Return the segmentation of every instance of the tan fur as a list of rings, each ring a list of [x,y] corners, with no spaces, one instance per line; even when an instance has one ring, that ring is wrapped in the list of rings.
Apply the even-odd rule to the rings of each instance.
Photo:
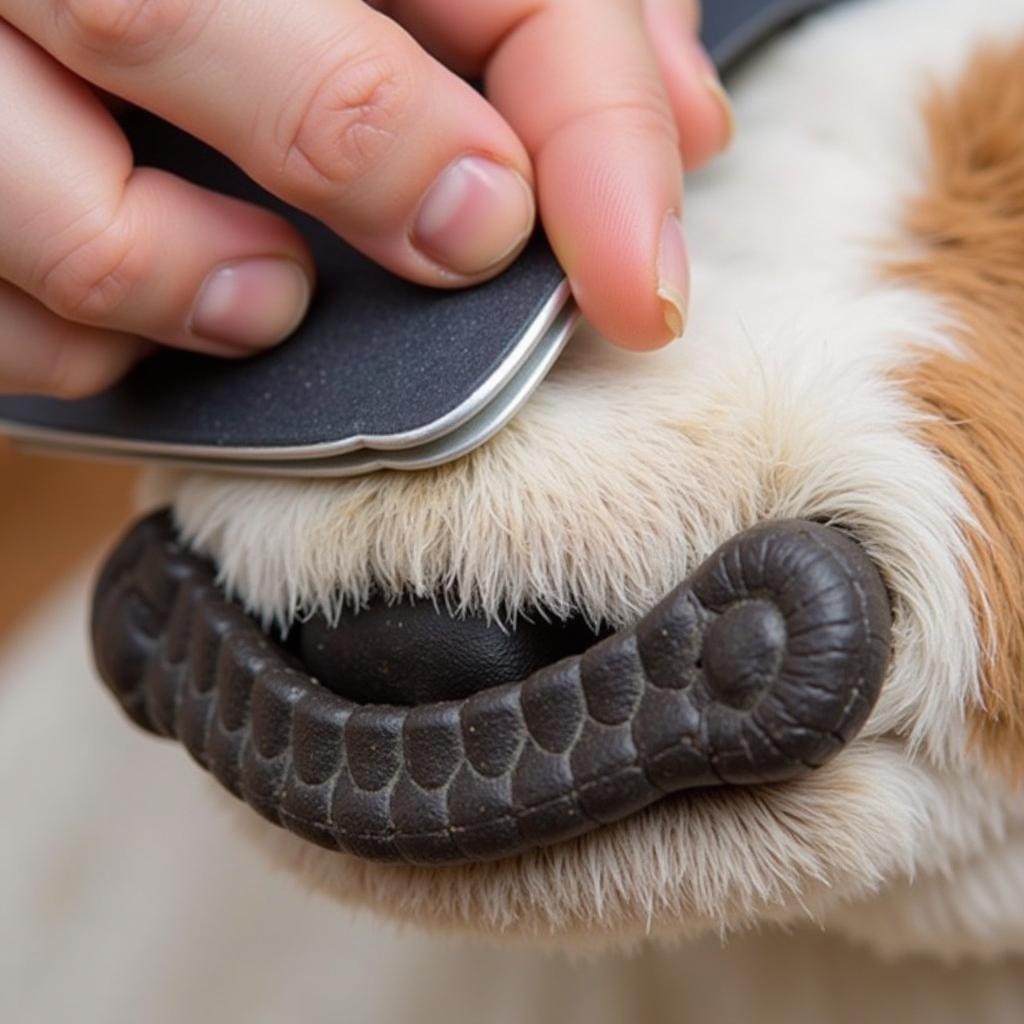
[[[980,581],[973,597],[991,652],[984,670],[984,710],[974,725],[985,756],[999,769],[1018,779],[1024,776],[1024,334],[1024,41],[1008,49],[983,48],[969,64],[955,90],[934,92],[926,108],[931,158],[928,186],[909,205],[906,224],[922,254],[893,268],[899,277],[936,294],[949,303],[958,320],[965,359],[948,352],[932,352],[915,370],[909,387],[931,416],[924,426],[928,442],[943,453],[961,477],[963,488],[977,521],[971,543]]]

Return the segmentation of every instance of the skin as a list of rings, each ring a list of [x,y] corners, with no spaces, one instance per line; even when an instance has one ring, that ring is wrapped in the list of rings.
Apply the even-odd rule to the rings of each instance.
[[[148,109],[217,147],[273,193],[312,214],[379,263],[410,279],[436,287],[461,287],[492,277],[516,257],[539,214],[585,314],[610,340],[635,349],[658,347],[683,331],[688,296],[685,248],[679,229],[683,168],[699,165],[727,144],[732,125],[727,102],[698,43],[697,0],[398,0],[373,4],[344,0],[0,0],[0,319],[0,390],[79,396],[112,384],[156,342],[236,358],[283,340],[299,324],[315,282],[311,257],[295,231],[275,215],[151,169],[137,168],[113,113],[111,97]],[[484,79],[487,99],[470,89],[463,77]]]

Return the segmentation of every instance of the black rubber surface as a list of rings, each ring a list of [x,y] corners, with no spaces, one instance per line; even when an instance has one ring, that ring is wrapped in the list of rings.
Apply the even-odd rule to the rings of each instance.
[[[403,707],[357,703],[322,685],[218,589],[214,566],[177,542],[168,514],[157,514],[134,528],[115,551],[98,582],[93,611],[93,645],[100,674],[127,713],[146,730],[178,739],[225,787],[265,817],[322,846],[370,858],[436,864],[497,859],[563,840],[628,816],[667,794],[688,788],[780,782],[807,773],[835,756],[862,728],[881,689],[890,647],[890,610],[879,573],[857,545],[836,529],[800,521],[770,522],[732,538],[637,624],[520,680],[482,688],[470,696]],[[375,641],[387,653],[388,630]],[[416,660],[406,667],[415,685]]]
[[[337,624],[331,624],[319,613],[292,626],[287,645],[300,658],[306,670],[325,687],[357,703],[411,705],[464,698],[484,689],[523,678],[548,664],[583,651],[601,639],[580,618],[564,621],[539,616],[520,617],[512,630],[480,616],[455,617],[429,600],[389,604],[378,596],[357,613],[346,609]]]

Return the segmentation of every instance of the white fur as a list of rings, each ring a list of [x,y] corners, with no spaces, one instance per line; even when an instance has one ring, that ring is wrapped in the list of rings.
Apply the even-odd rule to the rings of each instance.
[[[165,472],[150,485],[152,500],[171,499],[187,536],[218,559],[224,583],[267,623],[360,604],[375,587],[391,597],[458,594],[460,605],[499,617],[576,610],[616,625],[636,618],[725,538],[765,518],[813,516],[850,527],[887,576],[895,601],[895,651],[890,678],[862,739],[833,766],[806,781],[776,790],[683,799],[575,843],[506,866],[448,874],[365,866],[317,851],[293,855],[328,890],[434,924],[632,936],[650,927],[681,932],[811,914],[887,949],[932,948],[946,953],[1024,947],[1024,917],[991,894],[1019,882],[1021,800],[986,781],[967,756],[965,710],[979,699],[980,644],[969,598],[968,512],[950,470],[915,437],[916,415],[895,378],[923,351],[952,347],[949,318],[930,298],[883,282],[879,268],[902,247],[898,218],[903,201],[921,186],[925,157],[919,102],[930,76],[951,82],[978,40],[1024,33],[1024,1],[862,0],[823,16],[768,48],[734,84],[740,132],[732,152],[689,186],[687,220],[694,258],[694,306],[685,340],[645,358],[619,352],[585,330],[528,406],[505,431],[474,455],[438,471],[333,482],[281,482]]]

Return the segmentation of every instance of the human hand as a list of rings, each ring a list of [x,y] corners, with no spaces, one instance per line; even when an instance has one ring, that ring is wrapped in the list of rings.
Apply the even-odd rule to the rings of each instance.
[[[295,329],[307,309],[314,269],[306,246],[289,224],[267,211],[207,191],[161,171],[133,167],[131,149],[98,92],[103,90],[153,112],[217,147],[271,192],[314,215],[374,260],[409,279],[440,287],[460,287],[492,277],[513,260],[531,232],[536,206],[584,313],[612,340],[631,348],[654,348],[682,331],[688,298],[687,260],[679,222],[683,165],[698,165],[727,143],[731,125],[727,102],[696,39],[697,0],[393,0],[372,5],[346,0],[0,0],[0,328],[0,389],[82,396],[111,384],[154,342],[226,356],[241,356],[280,341]],[[476,93],[459,75],[484,77],[489,100]]]

